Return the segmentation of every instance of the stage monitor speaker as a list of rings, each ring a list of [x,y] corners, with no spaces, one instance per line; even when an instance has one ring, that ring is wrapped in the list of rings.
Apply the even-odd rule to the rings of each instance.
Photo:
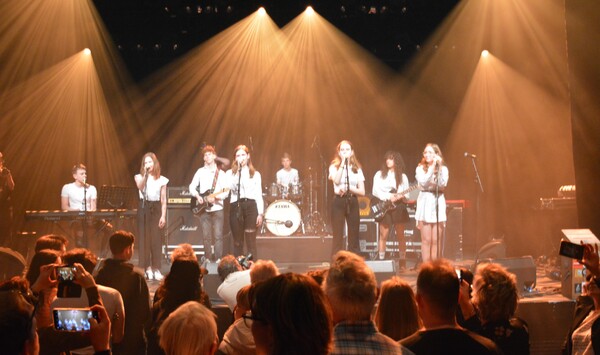
[[[491,259],[506,258],[506,246],[503,239],[499,239],[497,240],[493,240],[489,242],[480,248],[477,254],[476,258],[477,260],[484,259]]]
[[[515,274],[516,276],[517,289],[521,295],[532,291],[536,285],[536,266],[532,256],[522,256],[522,257],[487,259],[479,260],[477,264],[488,263],[495,263],[503,266],[511,273]]]
[[[379,287],[382,282],[391,278],[396,275],[396,269],[393,260],[386,260],[368,261],[364,261],[370,269],[374,271],[377,281]]]
[[[198,220],[193,214],[189,208],[184,209],[180,208],[167,208],[167,243],[169,251],[178,245],[184,243],[188,243],[192,245],[195,250],[202,248],[203,242],[201,236],[201,231]]]

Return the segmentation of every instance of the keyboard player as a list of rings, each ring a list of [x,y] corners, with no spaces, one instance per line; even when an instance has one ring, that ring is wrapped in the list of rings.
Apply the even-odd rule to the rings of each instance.
[[[87,183],[87,169],[85,165],[79,163],[73,166],[72,171],[74,181],[63,186],[61,193],[61,209],[64,211],[83,211],[90,212],[96,210],[97,196],[97,191],[95,187]],[[105,221],[98,221],[75,220],[70,222],[70,233],[77,247],[83,247],[91,249],[98,255],[102,255],[102,248],[104,236],[102,232]]]

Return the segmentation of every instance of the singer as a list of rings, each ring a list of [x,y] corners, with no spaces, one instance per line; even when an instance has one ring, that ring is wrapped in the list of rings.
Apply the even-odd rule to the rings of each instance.
[[[4,157],[1,151],[0,153],[0,246],[4,246],[8,247],[10,245],[12,234],[12,229],[13,213],[11,197],[15,184],[11,173],[4,164]]]
[[[85,165],[78,163],[72,167],[72,174],[74,182],[64,185],[61,192],[61,209],[64,211],[96,211],[97,191],[95,187],[87,183],[87,169]],[[71,236],[77,247],[89,248],[95,252],[99,252],[99,243],[96,239],[90,240],[86,237],[92,235],[96,232],[91,224],[84,221],[77,221],[75,220],[70,222]]]
[[[264,203],[262,196],[262,188],[261,175],[253,166],[249,150],[245,145],[239,145],[234,150],[234,161],[231,169],[226,172],[227,184],[231,191],[230,198],[230,214],[229,219],[234,243],[233,250],[235,256],[245,255],[251,253],[257,260],[256,240],[257,227],[261,225],[263,220]],[[246,253],[244,253],[244,242],[246,247]]]
[[[332,180],[335,196],[332,205],[332,210],[331,219],[333,236],[332,245],[332,255],[343,248],[344,222],[346,222],[348,227],[348,250],[360,255],[359,238],[359,225],[360,221],[358,200],[357,196],[365,196],[364,176],[359,162],[355,155],[351,142],[343,139],[337,146],[335,155],[329,167],[329,180]]]
[[[143,157],[141,161],[140,172],[133,177],[139,191],[140,200],[138,210],[139,259],[138,265],[145,269],[145,274],[147,279],[161,281],[163,276],[160,270],[162,257],[162,234],[161,230],[166,226],[166,214],[167,206],[166,189],[169,179],[161,175],[161,169],[159,161],[154,153],[148,152]]]
[[[449,170],[444,164],[442,153],[438,145],[432,143],[428,143],[423,152],[423,157],[416,169],[416,180],[418,184],[420,192],[417,199],[417,205],[415,215],[415,219],[421,234],[422,244],[421,242],[422,261],[426,262],[440,257],[439,253],[440,249],[439,244],[445,225],[446,219],[446,203],[444,195],[444,191],[447,185],[449,177]]]

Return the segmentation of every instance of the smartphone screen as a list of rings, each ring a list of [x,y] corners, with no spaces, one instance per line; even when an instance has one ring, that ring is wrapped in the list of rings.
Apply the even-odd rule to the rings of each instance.
[[[59,282],[73,282],[75,279],[75,268],[76,267],[67,265],[68,266],[60,266],[56,268],[56,272],[57,278]]]
[[[90,331],[90,324],[89,319],[92,318],[98,319],[97,312],[86,309],[77,308],[73,309],[61,308],[57,308],[53,310],[53,318],[54,328],[59,331],[79,332]]]

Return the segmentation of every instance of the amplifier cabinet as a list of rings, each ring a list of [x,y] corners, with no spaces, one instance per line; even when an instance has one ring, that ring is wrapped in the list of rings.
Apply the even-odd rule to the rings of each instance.
[[[167,244],[169,247],[173,246],[175,247],[182,243],[188,243],[194,245],[202,244],[203,242],[201,236],[201,230],[198,219],[193,214],[189,208],[184,209],[180,208],[167,208],[167,227],[166,231],[167,235]]]
[[[167,200],[168,208],[183,208],[190,209],[191,198],[192,198],[187,186],[182,186],[180,187],[167,187]]]
[[[378,223],[373,219],[361,218],[359,226],[359,241],[360,251],[364,253],[370,253],[378,251],[378,241],[379,229]]]

